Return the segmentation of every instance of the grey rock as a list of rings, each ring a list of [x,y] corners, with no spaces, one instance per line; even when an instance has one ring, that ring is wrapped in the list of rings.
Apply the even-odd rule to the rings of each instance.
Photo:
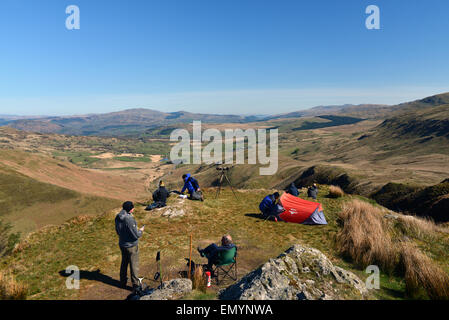
[[[322,300],[363,299],[367,291],[365,285],[355,274],[333,265],[331,261],[322,253],[316,249],[297,244],[290,248],[275,259],[271,259],[259,268],[246,275],[237,283],[219,292],[220,299],[227,300]]]
[[[179,279],[175,279],[168,281],[163,282],[161,286],[154,290],[148,295],[142,296],[139,300],[173,300],[178,299],[184,296],[192,291],[192,281],[188,279],[181,278]]]
[[[397,220],[399,217],[397,215],[393,214],[388,214],[384,215],[384,218],[388,219]]]
[[[167,208],[161,215],[161,216],[171,218],[180,217],[185,215],[185,210],[181,208]]]

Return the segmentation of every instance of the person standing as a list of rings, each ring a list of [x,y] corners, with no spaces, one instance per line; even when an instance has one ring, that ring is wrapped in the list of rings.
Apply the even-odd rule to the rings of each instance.
[[[122,257],[120,272],[120,283],[123,288],[126,288],[127,280],[127,273],[128,265],[130,266],[131,280],[134,291],[139,287],[138,271],[139,273],[139,261],[138,240],[142,235],[144,230],[144,226],[137,230],[137,223],[132,214],[134,210],[134,204],[130,201],[125,201],[122,206],[123,209],[118,213],[115,219],[115,225],[116,231],[119,237],[119,245]]]

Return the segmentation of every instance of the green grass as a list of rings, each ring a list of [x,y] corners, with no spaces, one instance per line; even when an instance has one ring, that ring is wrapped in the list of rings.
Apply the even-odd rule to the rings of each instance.
[[[43,202],[54,203],[75,198],[78,194],[74,191],[49,184],[37,181],[14,171],[2,168],[0,172],[0,216],[4,216],[12,211],[16,211],[31,206],[36,203]]]
[[[80,166],[87,167],[101,160],[101,159],[91,157],[96,154],[89,152],[54,152],[53,155],[58,158],[65,158],[72,163],[73,163]]]
[[[95,215],[100,214],[119,205],[119,201],[100,197],[85,195],[74,191],[50,184],[37,181],[12,170],[0,167],[0,217],[13,226],[13,231],[25,234],[50,224],[60,224],[69,219],[75,216],[82,215]]]
[[[121,156],[119,157],[115,157],[112,159],[125,162],[151,162],[151,159],[147,157],[135,157]]]
[[[139,245],[142,276],[150,280],[156,269],[154,259],[155,253],[161,249],[164,273],[175,275],[178,271],[185,270],[184,258],[188,256],[189,248],[189,235],[193,235],[193,246],[205,246],[212,242],[217,242],[223,234],[230,232],[239,248],[239,276],[246,274],[280,253],[295,243],[300,243],[317,248],[327,255],[333,263],[354,272],[364,279],[368,276],[364,271],[354,267],[350,262],[344,260],[336,254],[334,239],[339,228],[336,214],[341,208],[342,203],[348,200],[348,196],[337,199],[326,198],[327,192],[324,187],[320,192],[318,200],[322,203],[329,224],[325,226],[309,226],[287,223],[278,223],[262,220],[257,217],[259,200],[269,192],[261,190],[257,191],[238,192],[239,200],[235,200],[229,189],[223,190],[218,199],[214,199],[215,189],[205,190],[206,202],[184,201],[188,214],[183,217],[171,219],[161,217],[153,212],[145,212],[141,206],[136,207],[135,215],[139,225],[146,224],[146,229]],[[32,299],[77,299],[81,293],[76,290],[72,291],[65,288],[65,278],[58,273],[70,265],[76,265],[82,270],[92,271],[99,269],[105,274],[117,279],[120,261],[120,257],[114,226],[114,212],[81,223],[67,224],[34,234],[23,249],[10,257],[3,263],[3,267],[10,266],[17,278],[30,286],[30,294]],[[388,299],[394,299],[404,289],[398,285],[393,293],[390,283],[400,281],[392,276],[384,276],[381,281],[382,289],[378,296]],[[218,288],[212,287],[205,296],[193,294],[190,299],[213,298]],[[81,279],[81,291],[96,282],[92,280]],[[194,249],[194,261],[203,261]],[[168,202],[172,205],[176,204],[179,200],[172,197]]]

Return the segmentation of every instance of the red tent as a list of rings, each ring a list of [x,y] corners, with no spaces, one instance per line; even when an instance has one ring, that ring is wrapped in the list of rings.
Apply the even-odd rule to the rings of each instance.
[[[323,209],[320,203],[313,202],[305,200],[287,193],[284,193],[281,197],[280,201],[282,206],[284,207],[285,211],[281,213],[279,217],[283,220],[287,222],[297,223],[302,224],[328,224],[324,216]]]

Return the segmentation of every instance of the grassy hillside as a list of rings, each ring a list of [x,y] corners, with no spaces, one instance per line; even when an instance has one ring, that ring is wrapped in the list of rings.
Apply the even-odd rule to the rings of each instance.
[[[145,178],[140,176],[124,175],[110,171],[94,170],[85,169],[67,161],[63,161],[36,153],[26,152],[19,150],[8,150],[0,149],[0,164],[4,167],[38,181],[58,186],[65,189],[69,189],[77,192],[101,197],[112,198],[121,200],[127,198],[137,200],[145,191]],[[128,166],[127,162],[118,161],[124,166]],[[132,184],[133,188],[128,187]]]
[[[317,248],[327,255],[333,263],[354,272],[364,280],[368,275],[364,270],[338,253],[335,240],[337,234],[341,229],[338,214],[342,209],[342,205],[354,197],[328,198],[328,188],[322,185],[318,200],[322,203],[329,226],[308,226],[286,223],[278,223],[261,220],[258,214],[258,202],[271,190],[239,190],[237,194],[239,200],[235,200],[229,189],[223,190],[219,198],[214,199],[215,189],[205,190],[206,199],[204,203],[187,201],[180,203],[179,199],[170,198],[169,205],[187,210],[187,216],[169,219],[160,215],[160,211],[145,212],[141,206],[137,207],[135,215],[139,225],[146,224],[146,229],[140,244],[141,275],[151,280],[157,267],[154,258],[157,251],[162,250],[162,263],[164,275],[169,278],[179,276],[177,272],[186,270],[185,258],[189,251],[189,235],[193,234],[194,246],[205,246],[212,242],[217,242],[223,233],[230,233],[239,247],[239,277],[259,266],[268,259],[277,255],[294,243],[300,243]],[[52,227],[30,235],[8,259],[2,263],[3,268],[10,267],[18,281],[28,284],[31,299],[121,299],[126,297],[128,291],[117,288],[120,257],[114,226],[114,217],[118,209],[96,218],[81,217],[59,227]],[[372,292],[371,298],[401,299],[406,297],[404,280],[398,275],[381,273],[381,290]],[[448,249],[447,236],[436,234],[439,246],[432,246],[430,239],[420,237],[420,246],[446,270]],[[66,278],[59,273],[70,265],[77,265],[82,271],[81,290],[66,290],[65,285]],[[212,299],[219,288],[215,286],[208,292],[208,297]],[[194,262],[203,261],[194,249]],[[150,285],[157,284],[147,279]]]
[[[116,200],[88,195],[84,195],[69,189],[63,188],[50,184],[37,181],[10,169],[0,165],[0,200],[1,204],[0,215],[0,219],[10,223],[13,227],[13,231],[25,234],[50,224],[59,225],[68,219],[82,214],[87,215],[96,215],[104,212],[118,205],[120,202]]]

